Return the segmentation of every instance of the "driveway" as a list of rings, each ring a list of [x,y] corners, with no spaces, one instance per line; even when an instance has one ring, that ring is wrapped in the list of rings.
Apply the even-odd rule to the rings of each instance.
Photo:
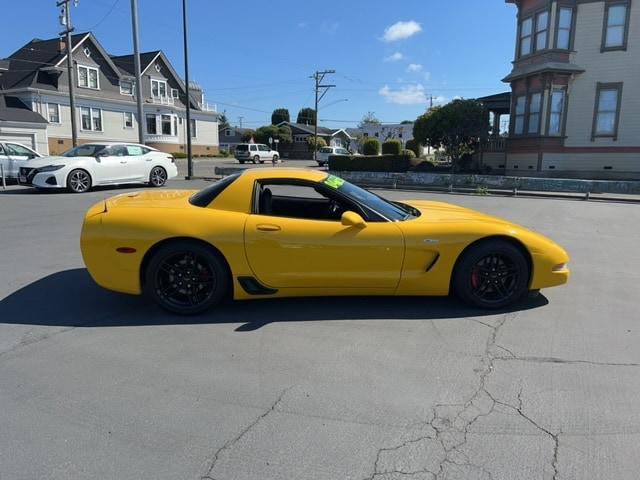
[[[640,468],[640,334],[638,304],[640,277],[640,210],[636,205],[565,200],[428,194],[378,191],[392,198],[429,198],[456,203],[517,221],[554,238],[571,252],[573,276],[568,286],[543,291],[543,297],[502,313],[472,311],[449,299],[393,298],[350,298],[265,300],[230,304],[198,317],[180,318],[163,313],[143,299],[107,292],[96,286],[85,272],[77,243],[83,213],[93,202],[128,189],[94,191],[84,195],[38,194],[17,186],[0,193],[0,407],[0,478],[5,479],[359,479],[394,480],[405,479],[637,479]],[[169,186],[194,188],[206,182],[171,181]]]

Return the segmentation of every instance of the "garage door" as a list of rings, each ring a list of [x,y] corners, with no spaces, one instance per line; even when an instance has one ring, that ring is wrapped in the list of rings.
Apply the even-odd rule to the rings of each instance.
[[[0,141],[7,142],[13,142],[22,144],[26,146],[35,150],[35,140],[34,135],[24,134],[13,134],[15,133],[8,134],[0,133]]]

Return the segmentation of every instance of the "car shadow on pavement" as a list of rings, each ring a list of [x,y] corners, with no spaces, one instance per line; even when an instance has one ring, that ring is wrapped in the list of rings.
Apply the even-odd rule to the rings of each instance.
[[[0,301],[0,323],[71,327],[110,327],[170,324],[239,323],[235,331],[253,331],[271,323],[334,320],[366,320],[389,319],[419,320],[450,319],[487,316],[542,307],[549,302],[542,295],[519,304],[510,309],[488,311],[469,308],[450,298],[402,297],[344,297],[275,299],[229,302],[200,315],[187,317],[174,315],[161,310],[143,297],[114,293],[101,288],[90,277],[86,269],[73,269],[52,274],[23,287]]]

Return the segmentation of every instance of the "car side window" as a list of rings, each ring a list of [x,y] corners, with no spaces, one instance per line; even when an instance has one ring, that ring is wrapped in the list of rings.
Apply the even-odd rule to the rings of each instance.
[[[4,148],[4,147],[1,143],[0,145],[0,155],[6,155]]]
[[[251,145],[250,148],[251,151],[257,151],[257,146],[255,145]]]
[[[337,196],[332,195],[319,184],[305,184],[298,182],[281,182],[259,184],[257,192],[257,203],[255,207],[256,213],[269,216],[324,221],[340,221],[342,215],[345,211],[352,210],[361,213],[357,207]]]
[[[25,156],[33,156],[35,152],[33,152],[27,148],[26,148],[21,145],[11,143],[7,143],[6,148],[10,155]]]
[[[143,155],[149,151],[148,149],[144,149],[143,147],[135,145],[127,145],[126,148],[128,155],[133,156],[138,156]]]
[[[260,151],[266,151],[266,152],[270,151],[270,148],[265,145],[259,145],[258,147]]]
[[[109,151],[108,155],[111,156],[115,156],[119,157],[128,156],[129,154],[128,149],[129,148],[123,145],[116,145],[111,147],[110,147],[108,151]]]

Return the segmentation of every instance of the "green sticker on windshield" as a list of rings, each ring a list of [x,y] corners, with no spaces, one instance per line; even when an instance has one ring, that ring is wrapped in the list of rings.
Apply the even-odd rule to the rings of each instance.
[[[338,177],[331,175],[330,175],[325,179],[324,183],[332,188],[337,189],[341,187],[345,182],[346,181]]]

